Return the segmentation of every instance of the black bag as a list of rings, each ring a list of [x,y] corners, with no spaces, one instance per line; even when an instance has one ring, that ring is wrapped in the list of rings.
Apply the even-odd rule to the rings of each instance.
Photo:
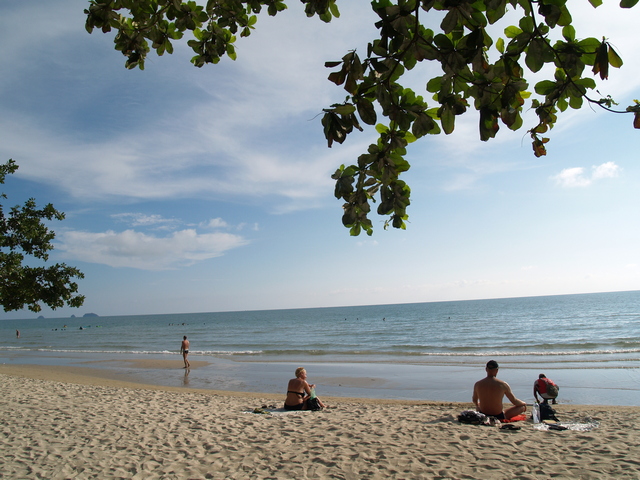
[[[479,425],[484,424],[487,420],[487,416],[477,411],[473,410],[465,410],[460,413],[457,420],[461,423]]]
[[[555,414],[556,414],[556,412],[549,404],[545,403],[541,403],[540,405],[539,403],[540,417],[540,421],[548,420],[552,420],[557,422],[559,421]]]
[[[317,411],[322,410],[322,406],[321,408],[318,398],[319,397],[314,397],[307,400],[307,409],[313,411]]]

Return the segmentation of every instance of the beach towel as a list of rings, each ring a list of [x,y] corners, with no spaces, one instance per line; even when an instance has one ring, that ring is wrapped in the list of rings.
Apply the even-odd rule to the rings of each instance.
[[[533,427],[536,430],[546,431],[551,430],[567,430],[584,432],[592,430],[598,427],[600,425],[596,422],[580,423],[573,423],[559,422],[557,423],[550,423],[552,424],[542,423],[534,424]]]
[[[292,415],[296,415],[305,414],[311,411],[307,410],[285,410],[284,408],[262,407],[251,409],[244,412],[244,413],[271,416]]]
[[[460,423],[480,425],[490,425],[504,423],[509,423],[526,420],[527,416],[523,414],[521,415],[517,415],[509,419],[497,420],[493,417],[490,417],[479,412],[475,410],[464,410],[459,414],[458,419]],[[492,423],[492,419],[494,420]]]
[[[517,415],[508,419],[501,420],[502,423],[510,423],[519,421],[523,421],[527,419],[527,416],[524,414],[519,414],[521,415]]]

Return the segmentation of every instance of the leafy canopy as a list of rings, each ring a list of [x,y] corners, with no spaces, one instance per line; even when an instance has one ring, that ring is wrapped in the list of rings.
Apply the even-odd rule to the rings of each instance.
[[[43,220],[62,220],[66,217],[50,204],[41,209],[37,208],[35,199],[31,198],[22,207],[14,206],[6,216],[3,207],[0,203],[0,303],[5,311],[21,310],[25,307],[34,312],[40,312],[42,302],[53,309],[67,305],[71,307],[79,307],[83,304],[85,297],[77,294],[78,286],[72,279],[85,277],[80,271],[64,264],[57,264],[47,267],[33,267],[25,264],[25,255],[47,262],[49,253],[53,248],[51,243],[56,234],[44,225]],[[6,176],[15,172],[19,167],[12,159],[0,166],[0,184],[4,184]],[[0,198],[7,199],[6,194],[2,193]]]
[[[410,188],[399,176],[411,167],[405,158],[408,145],[424,135],[454,132],[456,118],[472,108],[479,112],[479,136],[484,142],[494,137],[502,124],[513,131],[523,128],[522,112],[528,108],[536,112],[537,122],[528,129],[535,156],[546,155],[547,133],[556,123],[558,114],[569,108],[578,109],[590,103],[613,112],[616,104],[611,97],[593,98],[596,86],[593,75],[607,80],[610,67],[620,68],[623,62],[605,38],[578,38],[566,0],[372,0],[371,7],[380,19],[375,23],[380,35],[369,43],[363,58],[354,51],[348,52],[341,60],[324,64],[333,69],[328,78],[347,92],[346,100],[325,109],[322,124],[329,148],[334,142],[343,143],[354,129],[363,130],[362,124],[374,126],[380,137],[351,165],[342,165],[333,175],[336,197],[345,201],[342,221],[352,235],[372,234],[371,203],[378,203],[377,213],[387,218],[384,227],[406,228],[407,208],[410,203]],[[205,5],[182,0],[90,0],[86,23],[89,34],[97,27],[104,32],[116,30],[115,47],[127,57],[126,67],[144,69],[145,58],[152,47],[159,56],[173,51],[172,42],[181,40],[187,30],[194,37],[186,42],[196,54],[190,61],[196,66],[219,62],[224,55],[236,60],[235,41],[250,35],[263,8],[272,16],[287,8],[284,2],[276,0],[208,0]],[[426,60],[440,63],[442,74],[426,79],[426,91],[432,103],[401,83],[404,74]],[[340,15],[335,0],[301,0],[308,18],[317,15],[325,23]],[[492,38],[486,28],[501,21],[509,9],[521,15],[517,25],[504,25],[504,37]],[[525,75],[542,71],[545,65],[550,77],[535,83],[532,93]],[[640,128],[640,103],[636,102],[625,110],[634,114],[634,128]],[[437,32],[425,27],[425,18],[442,18]],[[639,0],[620,0],[621,8],[632,8]],[[550,34],[555,29],[561,32],[562,39],[553,41]],[[490,48],[497,52],[495,62],[490,59]],[[588,0],[594,8],[603,0]],[[379,116],[385,117],[384,123],[378,123]]]

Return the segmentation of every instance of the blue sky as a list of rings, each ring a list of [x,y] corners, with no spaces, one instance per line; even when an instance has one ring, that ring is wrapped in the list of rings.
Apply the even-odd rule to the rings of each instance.
[[[534,158],[526,132],[499,131],[498,138],[485,144],[479,140],[475,112],[458,121],[454,134],[426,138],[412,145],[408,157],[413,166],[404,178],[412,188],[409,229],[383,231],[381,218],[374,218],[374,236],[351,237],[341,223],[341,203],[333,197],[332,173],[340,164],[353,162],[376,137],[372,129],[352,135],[345,144],[327,148],[320,122],[322,108],[345,98],[342,90],[326,80],[325,61],[338,60],[350,49],[364,50],[375,33],[367,2],[341,2],[341,17],[328,25],[305,17],[298,1],[277,18],[261,17],[253,36],[237,41],[238,59],[197,69],[188,62],[192,55],[186,46],[176,46],[175,55],[150,55],[144,71],[124,69],[124,57],[113,49],[112,34],[84,31],[84,3],[77,0],[5,0],[0,5],[0,123],[0,160],[14,159],[21,167],[2,188],[12,206],[34,196],[40,205],[50,202],[67,214],[66,220],[52,224],[57,234],[51,260],[76,266],[86,274],[79,287],[87,299],[82,309],[42,310],[45,318],[92,312],[102,315],[197,312],[437,301],[640,289],[640,230],[638,208],[640,173],[637,149],[640,132],[632,128],[632,118],[588,108],[564,113],[552,132],[547,157]],[[635,47],[640,8],[624,11],[613,5],[594,10],[586,1],[571,1],[578,37],[606,35],[626,62],[598,87],[603,95],[610,94],[624,107],[640,96],[640,68]],[[411,74],[416,91],[423,93],[428,73],[438,72],[431,66]],[[33,318],[34,312],[0,313],[0,318]]]

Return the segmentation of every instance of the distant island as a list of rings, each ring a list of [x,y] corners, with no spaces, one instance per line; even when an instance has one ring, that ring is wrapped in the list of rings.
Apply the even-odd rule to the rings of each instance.
[[[82,316],[86,318],[89,317],[99,317],[99,315],[95,313],[86,313]],[[36,318],[38,319],[46,319],[46,317],[42,315],[41,315]],[[76,318],[75,314],[73,314],[68,318]],[[55,318],[51,320],[56,320]]]

